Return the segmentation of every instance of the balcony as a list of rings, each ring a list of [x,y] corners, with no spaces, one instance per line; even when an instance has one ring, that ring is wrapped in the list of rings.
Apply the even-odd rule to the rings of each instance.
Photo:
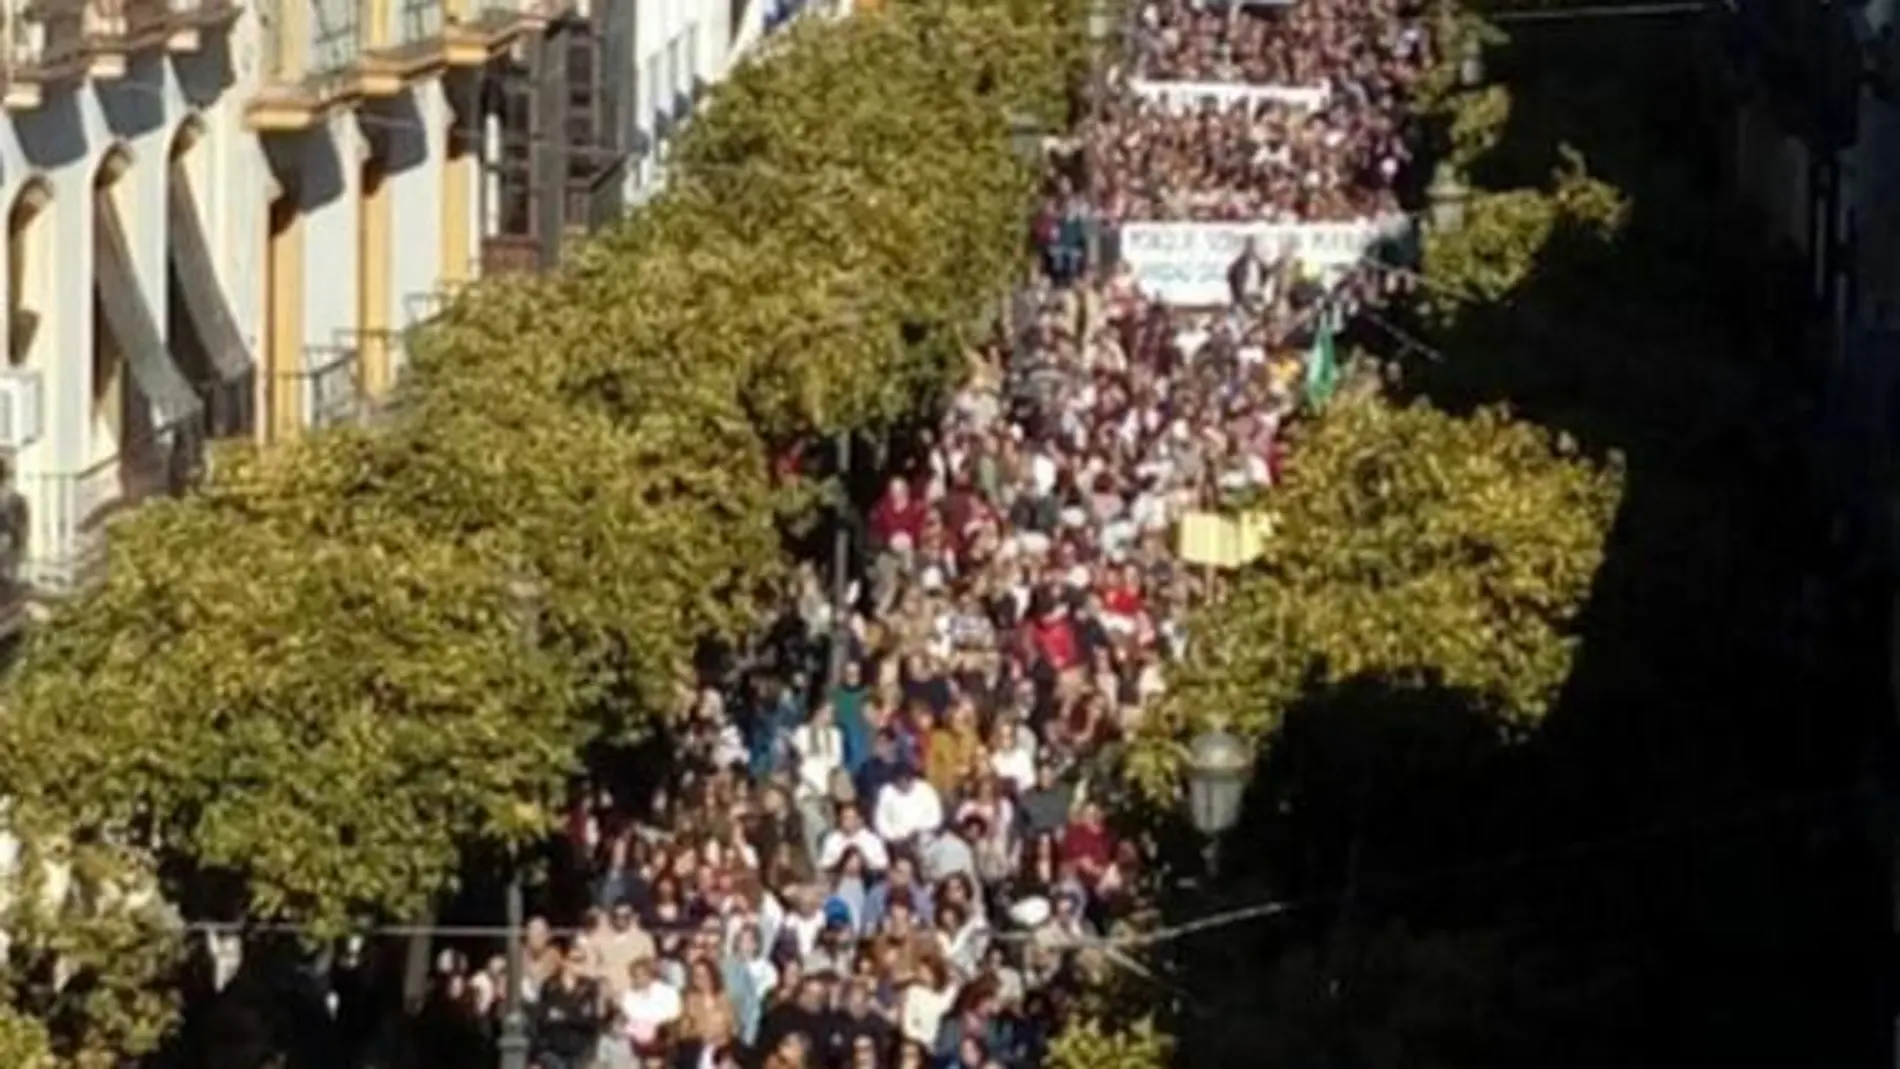
[[[268,86],[250,102],[249,119],[253,130],[285,131],[309,129],[328,108],[362,99],[394,95],[419,78],[445,67],[479,67],[521,33],[543,24],[552,13],[572,6],[569,0],[260,0],[266,40],[264,72]]]
[[[173,52],[188,53],[197,51],[201,44],[201,35],[205,30],[224,30],[234,22],[240,10],[237,0],[169,0],[169,13],[167,48]]]
[[[228,26],[238,12],[235,0],[3,0],[10,62],[6,87],[6,105],[16,108],[36,107],[45,87],[89,76],[107,80],[123,76],[130,57],[141,50],[163,46],[182,52],[196,49],[202,30]]]
[[[36,107],[45,88],[74,80],[85,74],[88,66],[87,37],[95,9],[84,0],[4,0],[8,35],[9,82],[6,100],[9,107]]]
[[[449,4],[449,20],[445,35],[447,40],[447,61],[450,66],[478,67],[522,32],[542,28],[553,16],[574,7],[572,0],[452,0]]]
[[[123,76],[129,55],[163,44],[169,38],[171,14],[169,0],[94,0],[87,8],[94,13],[88,20],[86,42],[92,76],[96,78],[115,78]]]
[[[178,429],[143,447],[132,447],[75,472],[26,477],[22,480],[28,535],[15,580],[42,596],[58,598],[80,592],[103,577],[106,561],[106,529],[111,519],[150,498],[182,492],[196,476],[197,438]]]
[[[292,399],[298,417],[297,424],[311,430],[359,423],[367,410],[367,399],[362,383],[360,353],[352,345],[306,346],[302,370],[285,374],[293,382]]]

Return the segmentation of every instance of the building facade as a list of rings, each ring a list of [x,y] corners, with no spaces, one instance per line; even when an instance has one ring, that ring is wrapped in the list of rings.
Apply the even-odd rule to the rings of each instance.
[[[0,0],[9,47],[0,57],[0,200],[7,214],[7,261],[0,282],[8,313],[9,362],[0,371],[0,454],[6,492],[0,524],[0,633],[11,633],[39,600],[75,592],[101,573],[108,520],[147,497],[184,491],[202,471],[207,441],[231,436],[277,441],[371,412],[403,376],[406,333],[480,273],[549,267],[567,236],[611,222],[662,178],[665,145],[731,60],[731,0]]]

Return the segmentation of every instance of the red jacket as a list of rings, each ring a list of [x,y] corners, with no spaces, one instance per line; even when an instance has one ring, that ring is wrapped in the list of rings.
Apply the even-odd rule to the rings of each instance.
[[[1065,617],[1038,619],[1030,625],[1029,632],[1030,641],[1036,653],[1059,672],[1075,667],[1080,661],[1079,645],[1071,622]]]
[[[915,544],[920,537],[928,514],[928,506],[915,495],[901,505],[887,493],[873,508],[869,517],[870,536],[877,545],[889,545],[898,534],[904,534]]]

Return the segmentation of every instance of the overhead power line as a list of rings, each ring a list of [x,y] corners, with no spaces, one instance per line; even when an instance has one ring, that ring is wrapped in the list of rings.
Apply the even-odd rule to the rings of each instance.
[[[1615,4],[1562,8],[1509,11],[1484,16],[1485,21],[1496,24],[1605,20],[1635,18],[1653,18],[1697,14],[1708,11],[1716,5],[1700,2],[1666,2],[1645,4]]]
[[[1542,848],[1503,854],[1356,889],[1359,900],[1389,898],[1458,880],[1500,876],[1539,864],[1598,856],[1646,846],[1660,841],[1710,838],[1792,816],[1816,814],[1871,795],[1872,787],[1857,785],[1812,791],[1785,793],[1718,811],[1647,824],[1614,836],[1574,840]],[[1073,948],[1121,951],[1144,949],[1270,917],[1337,905],[1346,898],[1343,891],[1290,899],[1260,899],[1159,928],[1111,936],[1074,940]],[[379,925],[359,929],[352,934],[370,936],[506,939],[510,931],[502,925]],[[192,934],[310,934],[308,926],[290,923],[254,923],[191,922],[179,927]],[[998,932],[992,937],[1005,942],[1033,939],[1033,931]],[[553,928],[553,934],[579,934],[575,928]]]

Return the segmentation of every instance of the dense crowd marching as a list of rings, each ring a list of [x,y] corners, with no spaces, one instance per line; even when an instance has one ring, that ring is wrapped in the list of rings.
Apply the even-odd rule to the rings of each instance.
[[[1122,79],[1088,135],[1096,163],[1094,196],[1106,216],[1121,220],[1335,221],[1387,214],[1397,209],[1392,186],[1410,161],[1402,102],[1434,59],[1424,12],[1413,0],[1301,0],[1289,5],[1225,7],[1180,0],[1150,0],[1142,5],[1131,63],[1135,80]],[[1144,86],[1198,82],[1224,87],[1220,96],[1183,93],[1164,102]],[[1293,94],[1227,92],[1235,86],[1293,88]]]
[[[1322,310],[1352,298],[1363,277],[1329,290],[1291,258],[1251,247],[1231,268],[1229,307],[1163,308],[1139,291],[1129,270],[1098,257],[1097,218],[1169,210],[1173,191],[1240,192],[1222,211],[1310,220],[1379,202],[1402,155],[1393,105],[1429,48],[1398,0],[1349,5],[1328,0],[1228,11],[1157,0],[1140,11],[1138,73],[1260,82],[1326,82],[1335,103],[1308,117],[1273,111],[1164,118],[1109,90],[1078,151],[1053,152],[1046,207],[1033,230],[1046,269],[1020,293],[1011,322],[979,350],[917,469],[892,480],[866,518],[867,561],[838,619],[815,571],[792,589],[763,667],[681,692],[681,756],[674,783],[632,806],[598,793],[575,809],[570,839],[591,867],[590,904],[571,935],[533,921],[525,938],[533,1063],[541,1069],[676,1067],[1035,1069],[1079,990],[1113,963],[1104,943],[1139,905],[1145,854],[1106,826],[1100,767],[1167,687],[1166,665],[1185,650],[1184,613],[1208,591],[1174,553],[1173,530],[1182,514],[1271,488],[1286,466],[1284,429],[1301,407],[1306,343]],[[480,971],[447,954],[433,1006],[437,1067],[487,1059],[507,977],[499,956]],[[844,643],[836,686],[819,686],[832,635]]]

